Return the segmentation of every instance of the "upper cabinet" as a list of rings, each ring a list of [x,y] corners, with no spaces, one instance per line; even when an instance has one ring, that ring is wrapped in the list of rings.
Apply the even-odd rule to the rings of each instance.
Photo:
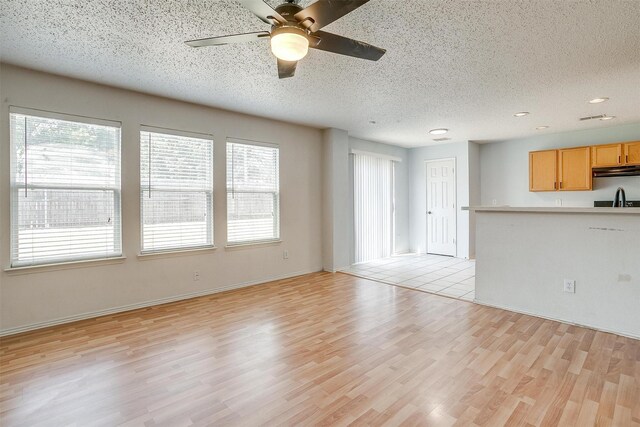
[[[557,189],[557,150],[549,150],[545,151],[529,152],[529,159],[530,164],[529,171],[529,177],[530,191],[538,192],[539,191],[553,191]]]
[[[624,161],[626,165],[640,165],[640,141],[633,142],[623,143],[624,149],[623,147],[624,155]]]
[[[563,149],[558,150],[558,165],[559,191],[583,191],[592,189],[591,151],[589,147],[579,147],[575,148]]]
[[[621,164],[622,158],[623,144],[606,144],[608,145],[591,146],[592,164],[593,167],[601,167],[616,166]]]
[[[603,167],[633,165],[640,165],[640,141],[635,141],[631,142],[623,143],[600,145],[591,147],[592,165],[594,168]]]
[[[630,142],[608,144],[586,147],[581,147],[529,152],[529,190],[533,192],[546,191],[587,191],[592,189],[593,173],[593,168],[622,167],[640,165],[640,141],[628,141]]]

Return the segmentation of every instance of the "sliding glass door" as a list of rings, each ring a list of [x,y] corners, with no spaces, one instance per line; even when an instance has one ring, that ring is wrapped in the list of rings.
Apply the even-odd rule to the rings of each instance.
[[[364,154],[353,154],[354,188],[354,261],[357,263],[390,256],[393,252],[394,237],[394,163],[391,159]]]

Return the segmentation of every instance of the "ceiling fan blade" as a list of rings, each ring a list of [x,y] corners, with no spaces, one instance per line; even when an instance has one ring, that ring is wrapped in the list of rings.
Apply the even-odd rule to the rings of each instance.
[[[241,43],[250,42],[262,39],[270,39],[270,33],[265,31],[261,32],[257,32],[223,36],[186,41],[185,43],[192,47],[199,47],[223,45],[235,43]]]
[[[284,24],[287,22],[282,16],[263,0],[240,0],[240,3],[245,7],[251,11],[259,18],[264,22],[271,25],[275,25],[279,23]]]
[[[310,31],[315,32],[334,21],[349,13],[368,2],[370,0],[317,0],[317,1],[294,15],[297,20],[301,22],[308,20],[313,20],[313,24],[307,27]]]
[[[278,68],[278,73],[280,79],[292,77],[294,76],[297,64],[297,61],[284,61],[279,59],[277,60]]]
[[[375,61],[379,60],[386,52],[386,50],[374,46],[367,43],[326,32],[318,31],[312,35],[320,39],[319,43],[312,43],[309,47],[325,51],[354,57],[364,59]]]

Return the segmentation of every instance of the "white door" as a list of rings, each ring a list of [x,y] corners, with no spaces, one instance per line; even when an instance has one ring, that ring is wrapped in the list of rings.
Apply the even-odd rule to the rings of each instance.
[[[427,176],[427,253],[456,256],[456,200],[455,159],[444,159],[442,160],[430,161],[426,162]]]

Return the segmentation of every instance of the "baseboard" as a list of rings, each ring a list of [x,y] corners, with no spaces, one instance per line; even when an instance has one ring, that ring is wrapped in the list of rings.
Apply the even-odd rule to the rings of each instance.
[[[625,332],[610,330],[592,325],[578,323],[565,319],[546,316],[525,310],[521,310],[510,307],[487,303],[481,301],[476,298],[473,302],[480,305],[504,310],[527,315],[544,319],[577,326],[602,332],[609,333],[633,339],[640,340],[640,336]]]
[[[344,270],[350,268],[350,266],[344,266],[346,267],[342,267],[335,269],[323,268],[322,272],[323,271],[331,273],[336,273]]]
[[[401,251],[395,252],[391,255],[393,256],[400,255],[403,255],[415,253],[410,250],[403,250],[405,251]]]
[[[314,270],[312,271],[302,271],[290,273],[283,275],[270,277],[252,281],[243,282],[213,289],[209,289],[162,298],[100,310],[55,319],[47,321],[0,330],[0,337],[12,335],[20,333],[92,318],[113,314],[174,302],[213,294],[260,284],[265,284],[274,281],[286,279],[317,272],[322,270]]]

